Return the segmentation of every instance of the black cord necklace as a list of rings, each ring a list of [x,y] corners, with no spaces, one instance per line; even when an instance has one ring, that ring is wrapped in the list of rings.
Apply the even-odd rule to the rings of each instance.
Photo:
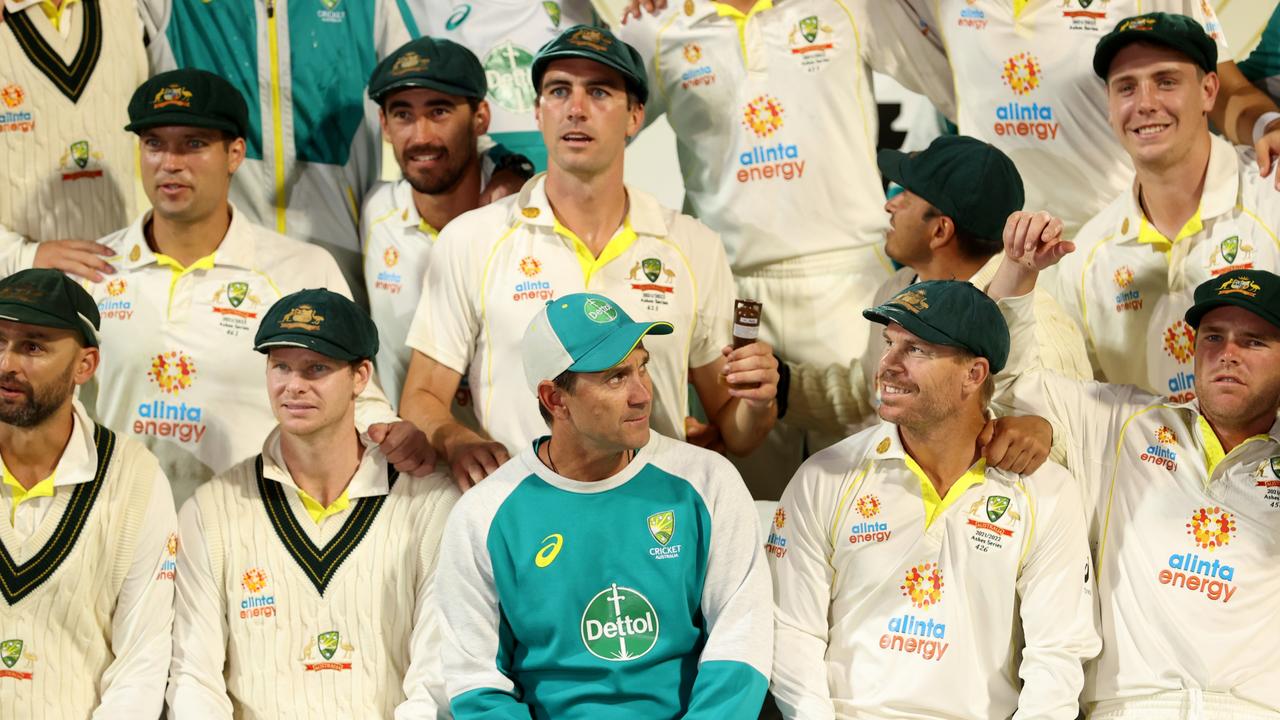
[[[547,459],[547,464],[553,473],[560,474],[552,457],[551,444],[553,436],[548,436],[547,442],[545,444]],[[634,458],[638,451],[635,449],[631,449],[627,451],[627,464],[629,464]]]

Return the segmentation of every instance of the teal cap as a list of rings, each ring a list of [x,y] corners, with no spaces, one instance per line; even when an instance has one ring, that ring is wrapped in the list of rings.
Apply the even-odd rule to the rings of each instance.
[[[897,323],[909,332],[929,343],[962,348],[989,361],[992,374],[998,373],[1005,367],[1010,349],[1010,338],[1007,325],[996,303],[968,281],[921,281],[908,287],[882,305],[863,311],[863,317],[881,324]]]
[[[534,393],[543,380],[552,380],[564,372],[589,373],[606,370],[620,364],[647,334],[662,335],[673,333],[674,327],[666,321],[636,322],[615,302],[604,296],[591,293],[574,293],[548,302],[529,323],[521,343],[522,358],[527,382]]]

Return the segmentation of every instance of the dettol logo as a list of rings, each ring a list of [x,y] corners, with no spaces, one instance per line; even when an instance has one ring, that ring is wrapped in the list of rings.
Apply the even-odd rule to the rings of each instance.
[[[594,596],[585,608],[581,622],[581,634],[584,645],[595,656],[608,661],[629,661],[644,656],[655,646],[659,631],[659,620],[656,612],[645,596],[633,589],[619,586],[615,583]]]

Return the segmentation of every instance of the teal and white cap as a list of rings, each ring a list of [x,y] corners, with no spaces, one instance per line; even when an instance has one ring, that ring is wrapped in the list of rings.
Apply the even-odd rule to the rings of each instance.
[[[538,385],[544,380],[552,380],[566,371],[589,373],[606,370],[622,362],[647,334],[663,335],[672,333],[675,329],[668,321],[636,322],[616,303],[604,296],[591,293],[576,293],[549,301],[534,317],[525,331],[521,346],[524,369],[529,386],[536,394]]]

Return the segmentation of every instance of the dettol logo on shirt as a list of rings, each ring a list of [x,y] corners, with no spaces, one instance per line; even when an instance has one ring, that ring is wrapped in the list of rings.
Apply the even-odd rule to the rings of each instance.
[[[656,611],[644,595],[633,589],[619,586],[615,582],[594,596],[584,610],[581,621],[581,636],[584,644],[590,653],[607,661],[628,661],[642,657],[655,646],[659,630],[659,621]]]

